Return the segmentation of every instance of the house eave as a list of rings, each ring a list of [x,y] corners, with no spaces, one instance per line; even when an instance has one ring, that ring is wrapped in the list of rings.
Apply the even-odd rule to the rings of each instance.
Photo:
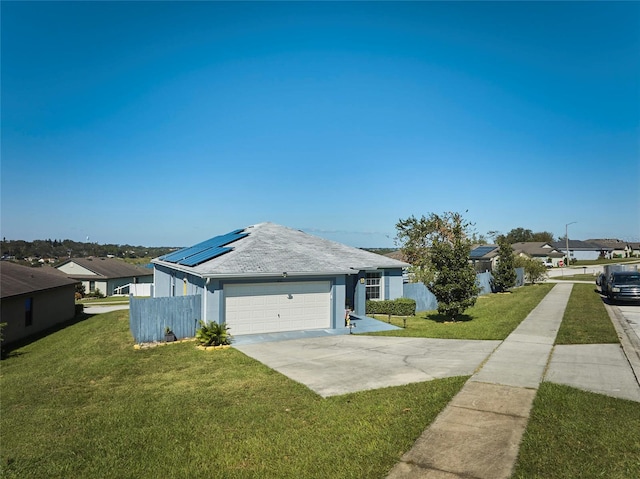
[[[211,272],[199,271],[193,268],[177,264],[154,259],[151,264],[165,267],[199,277],[213,279],[236,279],[259,278],[305,277],[316,276],[336,276],[357,274],[361,271],[371,271],[400,268],[400,266],[377,266],[369,265],[356,267],[340,268],[333,270],[293,271],[287,271],[285,267],[281,272],[268,271],[270,272],[253,271],[233,273],[225,272]]]

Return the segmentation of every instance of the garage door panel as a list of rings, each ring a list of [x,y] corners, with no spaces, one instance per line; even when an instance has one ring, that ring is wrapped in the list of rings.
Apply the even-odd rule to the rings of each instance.
[[[330,285],[329,281],[316,282],[274,283],[235,285],[228,285],[224,287],[225,302],[225,317],[232,334],[243,334],[325,328],[330,327],[330,312],[331,308]]]

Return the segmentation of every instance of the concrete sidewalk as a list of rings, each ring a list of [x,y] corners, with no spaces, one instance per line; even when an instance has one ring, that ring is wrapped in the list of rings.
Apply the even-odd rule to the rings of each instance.
[[[473,478],[499,479],[511,476],[538,386],[543,379],[599,393],[640,402],[640,385],[635,370],[638,365],[640,350],[619,326],[613,310],[607,308],[623,344],[571,345],[553,346],[572,288],[572,283],[558,283],[540,303],[494,352],[480,370],[478,370],[387,476],[392,479],[432,478],[439,479]]]
[[[391,471],[387,478],[475,478],[497,479],[510,477],[517,457],[520,442],[526,427],[533,400],[546,368],[573,284],[558,284],[492,354],[484,365],[468,382]]]

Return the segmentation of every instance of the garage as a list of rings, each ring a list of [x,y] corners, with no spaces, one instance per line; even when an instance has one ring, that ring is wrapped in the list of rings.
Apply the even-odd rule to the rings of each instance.
[[[225,319],[232,335],[264,333],[312,329],[330,328],[331,320],[331,286],[329,281],[311,281],[307,282],[287,282],[240,284],[224,285],[224,295]]]

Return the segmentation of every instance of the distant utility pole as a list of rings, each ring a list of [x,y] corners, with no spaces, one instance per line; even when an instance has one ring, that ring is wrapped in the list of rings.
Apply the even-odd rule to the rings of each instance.
[[[569,248],[568,229],[568,225],[578,223],[574,221],[569,223],[565,225],[565,231],[566,251],[566,262],[565,267],[570,263]]]

